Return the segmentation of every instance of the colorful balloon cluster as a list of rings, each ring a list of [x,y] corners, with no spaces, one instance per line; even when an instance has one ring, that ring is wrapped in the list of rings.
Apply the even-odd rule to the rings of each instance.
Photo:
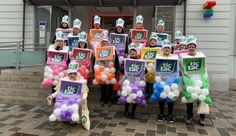
[[[81,101],[80,96],[77,96],[73,99],[70,98],[70,99],[58,95],[56,99],[55,107],[53,112],[49,117],[49,121],[54,121],[59,120],[57,121],[72,122],[78,122],[79,120],[79,115],[78,111],[80,104]]]
[[[80,65],[78,69],[77,68],[77,72],[85,79],[88,80],[90,76],[89,75],[90,72],[88,68],[84,65]]]
[[[160,76],[156,76],[155,78],[156,82],[153,87],[153,91],[154,89],[152,96],[151,95],[151,100],[154,101],[160,100],[162,101],[171,102],[175,100],[179,95],[179,77],[177,76],[173,76],[167,79],[165,80],[167,81],[162,81]]]
[[[100,84],[116,84],[117,82],[116,78],[115,77],[116,68],[115,70],[114,66],[114,62],[109,62],[108,65],[108,67],[106,67],[102,65],[97,65],[97,63],[94,67],[95,73],[94,75],[95,79],[93,80],[93,84],[97,85]]]
[[[184,97],[182,97],[182,101],[183,103],[192,102],[196,100],[198,100],[202,102],[205,102],[207,104],[211,104],[212,102],[211,97],[209,95],[208,82],[208,78],[204,76],[200,79],[202,80],[195,80],[185,77],[183,77],[183,81],[185,89],[184,93]]]
[[[122,104],[127,102],[128,103],[135,103],[141,105],[146,105],[146,101],[145,94],[146,94],[145,89],[146,84],[145,81],[141,80],[142,81],[135,81],[134,83],[130,83],[130,81],[126,79],[127,80],[124,80],[122,87],[122,92],[121,90],[120,95],[119,102],[122,103]]]
[[[146,73],[144,78],[145,80],[146,81],[152,83],[154,82],[155,78],[155,65],[152,63],[148,63],[147,68],[147,73]]]
[[[52,85],[55,85],[53,86],[57,85],[61,78],[65,77],[67,75],[67,71],[65,69],[67,68],[56,65],[51,65],[49,66],[45,66],[44,73],[44,78],[42,82],[41,81],[41,86],[44,87],[48,87]]]

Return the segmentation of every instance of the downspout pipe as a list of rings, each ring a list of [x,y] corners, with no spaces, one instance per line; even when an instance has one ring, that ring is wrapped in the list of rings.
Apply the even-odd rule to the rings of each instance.
[[[25,35],[25,16],[26,4],[26,0],[23,0],[23,18],[22,31],[22,51],[24,51]]]
[[[183,29],[183,34],[186,35],[186,19],[187,5],[187,0],[184,0],[184,18],[183,22],[184,20]]]

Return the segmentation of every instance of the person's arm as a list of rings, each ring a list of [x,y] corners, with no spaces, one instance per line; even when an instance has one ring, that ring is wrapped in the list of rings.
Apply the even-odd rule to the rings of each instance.
[[[46,99],[51,101],[54,97],[55,99],[58,94],[60,90],[61,83],[60,81],[54,89],[57,90],[52,94],[47,97],[48,98]]]

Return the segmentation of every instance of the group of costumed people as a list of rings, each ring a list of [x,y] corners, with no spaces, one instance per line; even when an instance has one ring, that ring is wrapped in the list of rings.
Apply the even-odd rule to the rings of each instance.
[[[93,21],[94,28],[90,29],[88,34],[81,30],[82,22],[78,19],[74,19],[72,28],[69,27],[69,16],[62,17],[61,28],[57,29],[52,45],[49,46],[47,64],[44,70],[44,78],[40,86],[47,87],[52,86],[52,94],[47,97],[48,102],[54,101],[54,109],[52,113],[49,117],[50,121],[76,122],[81,123],[88,131],[90,126],[87,98],[89,90],[87,84],[100,85],[101,95],[100,100],[101,106],[111,106],[114,99],[114,94],[118,96],[117,100],[119,104],[125,104],[125,109],[124,116],[128,118],[135,118],[135,112],[138,105],[147,106],[147,98],[154,102],[159,102],[159,108],[158,121],[166,120],[173,123],[176,119],[173,115],[174,103],[180,97],[182,103],[186,103],[187,111],[187,115],[186,124],[193,124],[193,103],[196,102],[198,106],[197,112],[200,116],[199,125],[205,125],[205,115],[209,113],[209,106],[211,103],[211,99],[209,95],[209,86],[205,56],[202,52],[197,52],[197,38],[191,35],[187,37],[182,35],[180,31],[175,31],[174,44],[169,41],[169,36],[165,31],[165,21],[159,20],[156,26],[156,31],[152,32],[148,39],[148,31],[143,27],[144,19],[140,14],[136,18],[136,24],[134,28],[130,30],[130,34],[125,34],[124,29],[125,21],[121,18],[116,19],[116,27],[115,32],[109,34],[108,30],[101,28],[101,18],[95,14]],[[164,113],[166,102],[168,106],[168,115]]]

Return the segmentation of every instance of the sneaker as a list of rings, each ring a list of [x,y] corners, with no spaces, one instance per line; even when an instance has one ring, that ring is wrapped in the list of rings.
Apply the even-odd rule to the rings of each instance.
[[[163,121],[164,119],[164,115],[163,114],[159,114],[157,119],[159,120],[157,121]]]
[[[193,123],[193,118],[191,117],[189,118],[187,118],[185,122],[187,124],[192,125]]]
[[[204,119],[200,119],[199,122],[200,127],[201,126],[205,126],[205,122]]]
[[[168,115],[167,120],[167,122],[174,123],[175,121],[174,117],[172,116],[174,115]]]

